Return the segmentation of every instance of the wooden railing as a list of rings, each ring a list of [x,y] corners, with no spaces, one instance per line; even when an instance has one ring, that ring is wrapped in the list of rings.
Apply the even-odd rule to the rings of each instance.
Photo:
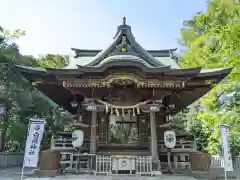
[[[72,144],[73,139],[71,138],[64,138],[62,139],[52,139],[51,142],[51,149],[54,150],[66,150],[66,151],[70,150],[74,150],[74,148]],[[81,148],[82,151],[87,151],[89,150],[89,146],[90,142],[89,140],[84,140],[83,145]]]
[[[60,150],[73,150],[72,141],[74,139],[70,138],[63,138],[61,139],[52,139],[51,145],[51,149]],[[191,152],[196,151],[196,146],[194,142],[192,141],[182,141],[178,140],[177,142],[176,140],[176,145],[174,149],[172,151],[180,152],[183,151]],[[157,142],[159,150],[166,153],[167,149],[164,144],[164,141],[162,140],[158,140]],[[106,142],[106,137],[102,137],[101,139],[98,135],[97,140],[97,144],[100,145],[105,145],[109,144]],[[90,142],[89,140],[84,140],[83,146],[81,149],[84,151],[88,151]],[[150,141],[146,142],[141,142],[141,146],[150,146]]]
[[[196,143],[195,145],[194,141],[183,141],[177,140],[176,143],[175,149],[196,149]],[[162,148],[160,149],[166,148],[164,144],[164,140],[158,140],[158,141],[157,143],[159,148]]]

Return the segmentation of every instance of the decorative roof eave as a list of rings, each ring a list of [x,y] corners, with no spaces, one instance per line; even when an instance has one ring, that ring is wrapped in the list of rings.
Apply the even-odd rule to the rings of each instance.
[[[180,92],[179,97],[181,97],[180,100],[177,96],[176,98],[178,99],[173,99],[173,101],[179,103],[177,107],[179,107],[173,112],[171,112],[171,114],[175,114],[179,112],[182,109],[187,107],[193,103],[198,99],[200,98],[214,87],[214,86],[212,85],[217,84],[229,74],[233,68],[231,67],[229,68],[224,68],[208,70],[201,70],[199,74],[194,78],[191,79],[192,82],[195,82],[196,80],[195,78],[199,79],[199,78],[204,80],[207,83],[206,86],[198,87],[196,87],[194,91],[190,92],[183,92],[185,91]]]
[[[102,51],[102,50],[84,49],[71,48],[71,50],[73,50],[75,54],[74,58],[83,57],[90,57],[95,56]]]
[[[86,72],[90,73],[89,72],[95,73],[93,72],[103,72],[107,70],[108,68],[115,67],[135,67],[139,68],[145,72],[152,73],[159,73],[168,72],[171,70],[170,67],[171,66],[152,67],[148,67],[144,64],[139,61],[137,62],[138,61],[120,60],[118,61],[110,61],[105,63],[100,66],[96,67],[97,66],[85,66],[77,65],[79,71],[82,72],[86,73]]]
[[[133,61],[126,61],[122,60],[120,61],[111,61],[103,64],[102,66],[98,67],[89,67],[77,65],[79,70],[80,71],[85,73],[88,72],[93,72],[91,73],[98,72],[103,72],[107,70],[108,68],[116,66],[117,67],[121,67],[125,66],[136,67],[141,69],[145,72],[150,73],[164,73],[165,76],[188,76],[192,78],[197,76],[201,70],[201,67],[196,68],[184,69],[171,69],[170,66],[156,67],[147,67],[142,63],[139,62],[137,63]]]
[[[222,68],[218,69],[206,70],[201,70],[199,74],[196,74],[198,75],[194,77],[189,80],[189,81],[194,82],[198,81],[200,81],[198,80],[203,81],[207,84],[211,85],[215,85],[219,83],[222,80],[231,72],[232,68]]]
[[[49,72],[44,68],[36,68],[32,67],[15,65],[17,71],[19,71],[27,80],[41,92],[46,96],[50,98],[54,102],[60,106],[65,107],[65,109],[71,112],[75,113],[75,111],[70,107],[69,102],[74,100],[74,98],[71,92],[67,89],[63,87],[62,86],[62,85],[58,80],[55,75]],[[58,97],[62,95],[65,95],[60,98]],[[41,80],[39,82],[38,78],[39,79]],[[52,89],[52,91],[50,90],[48,89]]]
[[[76,75],[83,74],[83,72],[79,71],[79,69],[74,68],[76,69],[60,69],[50,68],[46,68],[46,70],[50,73],[57,75],[73,75],[78,74]]]
[[[188,75],[193,76],[197,76],[200,72],[202,68],[200,67],[195,68],[181,69],[171,69],[171,71],[164,73],[164,75],[171,76],[190,76]]]
[[[15,65],[16,68],[21,72],[29,73],[33,74],[44,75],[51,75],[49,74],[60,75],[62,74],[66,75],[83,74],[77,69],[68,69],[52,68],[47,68],[35,67],[25,66]]]
[[[199,77],[203,77],[218,76],[222,76],[220,75],[226,76],[232,71],[233,67],[229,67],[225,68],[211,69],[207,70],[209,69],[205,70],[201,70],[200,73],[196,76]]]
[[[26,66],[18,65],[14,65],[16,69],[21,71],[22,72],[30,73],[39,74],[48,74],[48,72],[45,68],[37,67]]]
[[[44,82],[53,83],[57,84],[58,82],[58,80],[55,74],[49,72],[44,68],[24,67],[26,66],[15,66],[15,70],[24,76],[30,83],[35,82],[41,83]]]
[[[75,53],[75,57],[74,55],[75,58],[82,57],[91,57],[95,56],[102,51],[104,50],[99,50],[83,49],[71,48],[71,51],[72,49]],[[172,49],[168,49],[158,50],[145,50],[149,53],[154,57],[168,57],[170,56],[169,52],[174,52],[178,49],[176,48]]]
[[[34,74],[39,75],[67,75],[82,74],[86,72],[103,72],[110,67],[115,66],[126,66],[137,67],[141,69],[146,72],[155,73],[163,73],[164,71],[164,75],[171,76],[194,76],[194,74],[196,78],[202,78],[215,77],[213,76],[219,77],[223,77],[223,78],[229,74],[232,71],[233,67],[215,69],[207,70],[202,70],[199,66],[198,68],[182,69],[170,69],[170,66],[156,67],[148,67],[139,61],[138,63],[137,63],[133,61],[122,60],[120,61],[110,61],[106,63],[99,67],[90,67],[77,65],[78,69],[65,69],[45,68],[33,67],[27,66],[15,65],[16,68],[22,72]]]
[[[147,50],[148,54],[149,53],[154,57],[169,57],[170,55],[170,53],[174,52],[178,49],[176,48],[172,49],[168,49],[160,50]]]

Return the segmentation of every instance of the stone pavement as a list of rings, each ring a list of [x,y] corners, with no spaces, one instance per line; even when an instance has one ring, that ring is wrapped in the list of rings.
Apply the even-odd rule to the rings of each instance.
[[[90,175],[69,175],[59,176],[52,178],[36,178],[28,176],[32,171],[34,169],[25,169],[25,175],[24,180],[196,180],[195,178],[184,176],[178,176],[168,175],[170,176],[165,175],[157,177],[141,176],[143,177],[137,176],[126,176],[122,175],[118,176],[114,175],[110,176],[104,176],[100,175],[96,176]],[[21,168],[11,168],[7,169],[0,169],[0,180],[20,180],[21,170]],[[232,173],[235,175],[240,179],[240,170],[236,170]]]
[[[195,178],[179,176],[169,176],[165,175],[157,177],[143,176],[132,176],[120,175],[121,176],[114,175],[110,176],[96,175],[98,176],[90,175],[67,175],[59,176],[51,178],[44,178],[30,177],[28,176],[32,170],[33,169],[25,169],[25,175],[24,180],[196,180]],[[0,180],[20,180],[21,174],[21,168],[11,168],[7,169],[0,169]]]
[[[0,180],[20,180],[21,174],[21,169],[20,167],[18,168],[14,168],[0,169]],[[29,168],[25,169],[25,175],[31,174],[29,173],[31,173],[33,169],[27,169]],[[28,176],[24,176],[26,177]]]
[[[195,178],[179,176],[167,176],[165,175],[156,177],[142,176],[123,176],[112,175],[114,176],[104,176],[100,175],[96,176],[92,175],[67,175],[63,176],[60,176],[52,178],[28,178],[24,180],[196,180]]]

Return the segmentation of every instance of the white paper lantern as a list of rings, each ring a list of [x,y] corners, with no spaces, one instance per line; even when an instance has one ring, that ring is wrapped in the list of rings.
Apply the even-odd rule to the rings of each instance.
[[[72,139],[73,137],[72,143],[73,147],[78,148],[80,148],[82,146],[84,137],[83,131],[80,130],[76,130],[72,132]]]
[[[164,142],[166,147],[169,148],[174,148],[176,144],[176,136],[175,132],[171,130],[168,130],[164,132]]]

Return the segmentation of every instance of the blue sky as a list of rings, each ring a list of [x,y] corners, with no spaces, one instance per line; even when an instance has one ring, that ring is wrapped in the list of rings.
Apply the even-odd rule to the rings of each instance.
[[[165,49],[179,47],[178,40],[180,36],[180,30],[183,20],[190,19],[195,13],[206,9],[206,0],[116,0],[28,0],[0,0],[1,9],[0,14],[0,25],[11,30],[16,29],[21,29],[26,31],[26,35],[17,41],[20,47],[20,51],[25,54],[29,54],[36,55],[49,53],[66,54],[72,54],[70,48],[95,49],[100,49],[106,47],[111,42],[118,25],[122,23],[122,17],[127,16],[127,24],[131,25],[133,33],[137,41],[147,49]]]

